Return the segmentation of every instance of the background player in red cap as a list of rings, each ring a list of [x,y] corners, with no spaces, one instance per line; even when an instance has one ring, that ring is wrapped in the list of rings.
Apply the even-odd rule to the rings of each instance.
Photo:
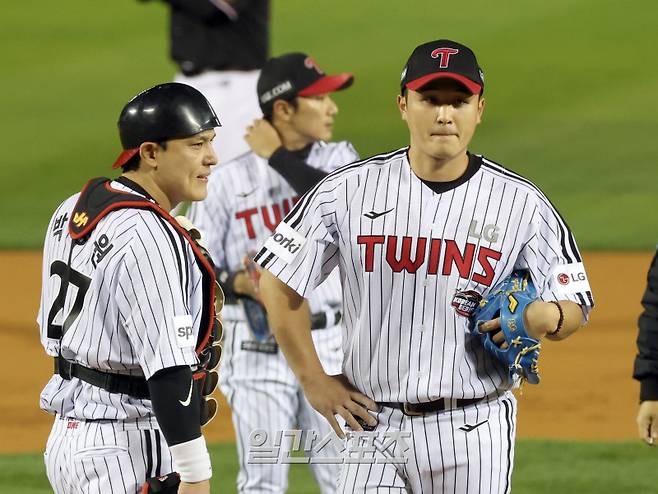
[[[486,351],[479,337],[469,331],[469,313],[457,302],[486,296],[515,270],[528,270],[539,296],[525,311],[525,328],[532,337],[562,340],[583,325],[593,302],[584,267],[571,231],[543,193],[530,181],[484,157],[467,151],[484,111],[484,76],[472,51],[464,45],[445,39],[419,45],[412,53],[402,73],[398,109],[409,130],[410,146],[346,166],[328,175],[299,201],[254,259],[265,269],[261,278],[262,295],[274,333],[309,401],[341,433],[335,415],[343,417],[352,431],[371,430],[367,436],[351,434],[348,445],[363,455],[343,464],[340,492],[403,492],[504,493],[510,490],[516,423],[516,401],[510,390],[516,384],[505,366]],[[343,376],[329,376],[321,368],[311,342],[305,299],[338,265],[343,287]],[[484,322],[482,331],[500,329],[498,320]],[[397,431],[407,436],[392,444],[390,434]]]
[[[359,158],[350,142],[330,142],[338,108],[330,94],[352,85],[352,74],[326,75],[311,57],[303,53],[289,53],[269,60],[263,68],[257,84],[258,97],[265,118],[252,123],[245,138],[253,150],[218,168],[210,178],[208,198],[193,206],[189,216],[204,232],[204,237],[220,269],[219,278],[227,295],[227,303],[223,313],[226,331],[220,386],[231,406],[240,463],[237,487],[239,492],[286,492],[289,463],[285,459],[290,448],[291,430],[298,429],[315,436],[314,446],[318,447],[332,431],[324,418],[311,407],[273,338],[260,302],[256,266],[250,258],[302,195],[331,171]],[[327,374],[339,374],[342,358],[339,321],[341,300],[340,283],[336,273],[322,284],[310,300],[310,314],[313,330],[312,341]],[[321,458],[340,456],[332,442],[319,451],[305,449],[305,455],[313,457],[311,468],[323,494],[336,492],[339,465]],[[266,438],[268,447],[274,447],[279,437],[281,449],[274,453],[270,461],[259,461],[251,456]]]

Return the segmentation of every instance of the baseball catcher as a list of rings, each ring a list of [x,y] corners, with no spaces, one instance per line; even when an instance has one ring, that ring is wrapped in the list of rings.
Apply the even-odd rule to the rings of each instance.
[[[505,365],[509,372],[510,379],[526,380],[532,384],[538,384],[540,379],[538,371],[538,361],[541,345],[539,341],[529,336],[525,327],[524,316],[525,308],[531,303],[537,299],[537,294],[530,275],[527,271],[514,271],[510,276],[506,278],[490,292],[488,296],[481,301],[471,317],[469,326],[472,333],[480,338],[486,350]],[[482,323],[500,318],[500,332],[480,331]]]

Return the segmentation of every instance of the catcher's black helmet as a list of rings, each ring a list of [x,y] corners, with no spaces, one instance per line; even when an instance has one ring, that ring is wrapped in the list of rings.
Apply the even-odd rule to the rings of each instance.
[[[179,83],[164,83],[145,90],[134,97],[124,106],[119,117],[118,125],[121,142],[124,150],[114,163],[113,168],[121,167],[137,154],[140,145],[146,141],[156,142],[165,141],[170,139],[187,137],[221,125],[212,107],[206,99],[199,91],[188,85]]]

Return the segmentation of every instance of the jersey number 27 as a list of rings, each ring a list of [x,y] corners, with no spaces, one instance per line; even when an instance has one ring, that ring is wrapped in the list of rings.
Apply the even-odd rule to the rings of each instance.
[[[80,314],[83,302],[92,279],[71,268],[64,262],[57,260],[52,263],[50,267],[50,274],[59,276],[61,281],[59,291],[49,312],[48,319],[48,338],[56,339],[60,339],[65,332],[70,327]],[[77,293],[72,307],[69,313],[61,326],[53,322],[55,318],[64,307],[69,284],[74,285],[77,289]]]

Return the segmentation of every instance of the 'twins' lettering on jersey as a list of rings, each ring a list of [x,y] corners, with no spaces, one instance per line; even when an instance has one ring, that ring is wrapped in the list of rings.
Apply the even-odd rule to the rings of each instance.
[[[261,222],[270,232],[274,232],[275,228],[290,211],[292,205],[296,204],[299,199],[298,195],[291,198],[283,198],[281,203],[274,203],[245,209],[241,209],[235,212],[235,219],[244,224],[248,239],[256,239],[258,230],[260,229],[260,225],[254,223]],[[237,195],[242,198],[248,197],[251,193],[246,196]]]
[[[502,253],[498,251],[471,243],[466,243],[463,253],[459,245],[455,240],[430,238],[423,237],[415,238],[407,236],[402,237],[377,235],[358,235],[356,243],[365,245],[365,262],[364,267],[366,272],[373,272],[374,258],[379,257],[376,252],[376,247],[380,244],[385,251],[385,260],[394,273],[405,271],[409,273],[414,273],[426,263],[427,275],[437,275],[440,270],[441,275],[449,277],[456,268],[461,278],[467,279],[471,277],[476,282],[486,286],[490,286],[495,273],[491,262],[500,260]],[[401,249],[398,248],[398,243],[401,239]],[[474,267],[481,270],[474,273]]]
[[[542,300],[571,300],[581,305],[586,315],[593,302],[581,258],[569,228],[542,192],[528,180],[485,158],[471,154],[464,179],[440,188],[425,183],[412,172],[405,149],[379,155],[333,172],[299,201],[254,259],[305,298],[338,266],[343,286],[344,332],[344,374],[359,390],[376,401],[423,402],[443,398],[477,398],[512,387],[505,372],[468,333],[467,317],[476,301],[515,269],[529,269]],[[586,280],[562,285],[565,273],[581,272]],[[301,246],[293,252],[282,245],[283,238],[299,238]]]

